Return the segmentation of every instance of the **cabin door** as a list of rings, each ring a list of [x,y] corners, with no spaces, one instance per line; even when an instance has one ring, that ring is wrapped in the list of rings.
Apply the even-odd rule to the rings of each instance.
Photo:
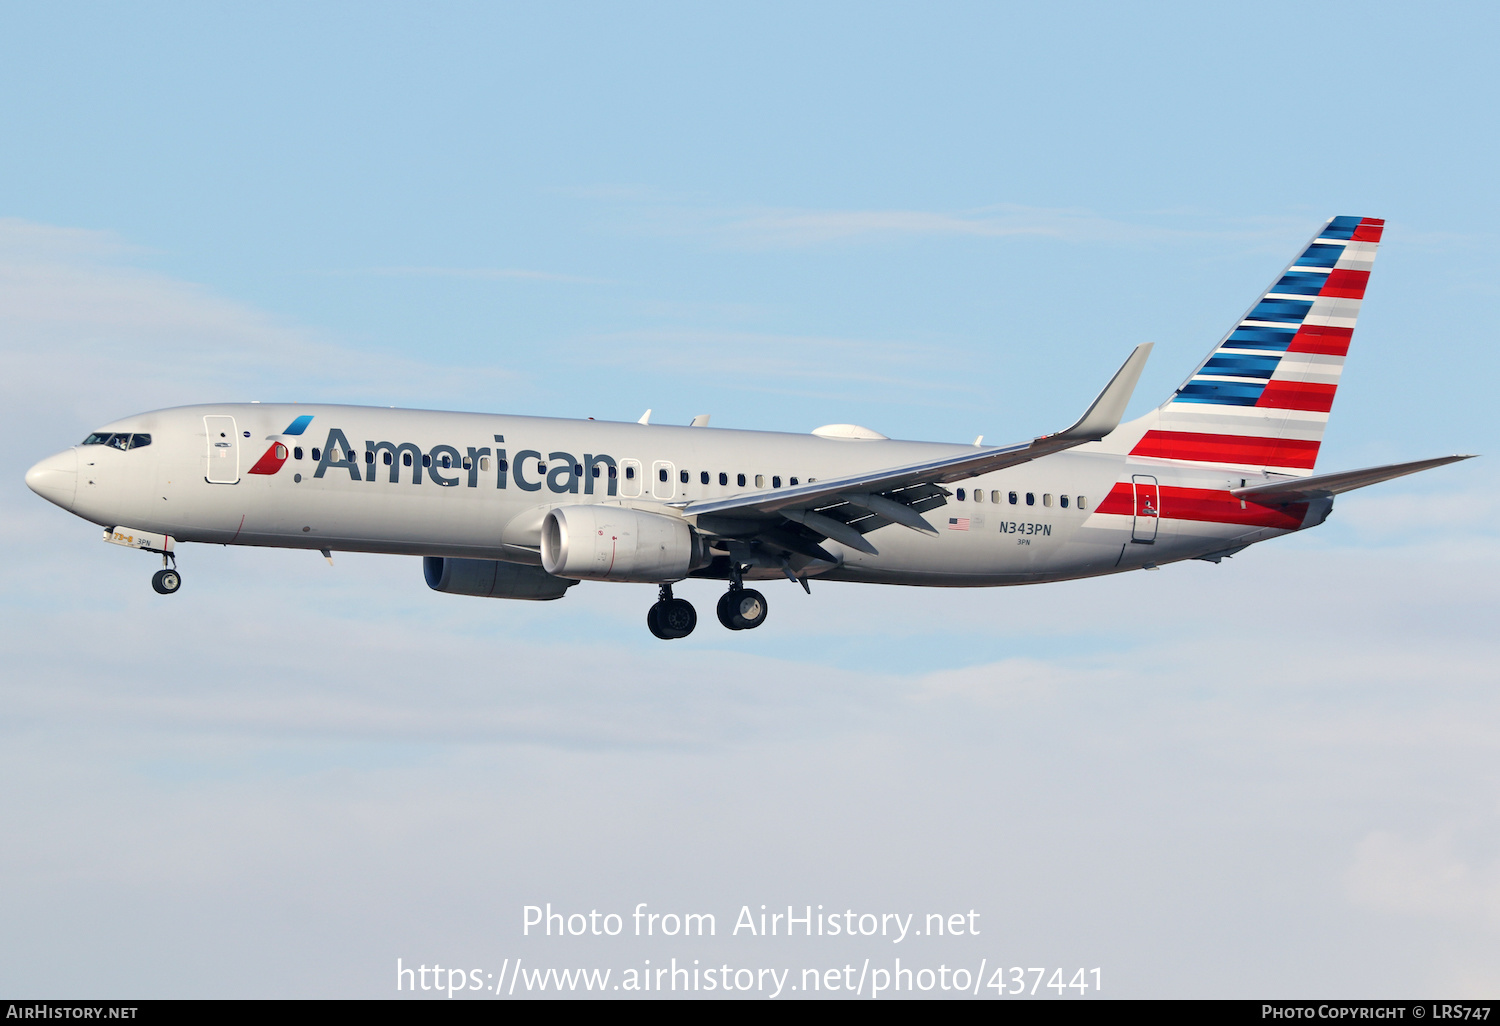
[[[1132,481],[1134,497],[1134,512],[1131,542],[1152,545],[1157,537],[1160,518],[1160,497],[1157,479],[1149,475],[1133,475]]]
[[[237,484],[240,478],[238,436],[235,419],[229,416],[204,416],[207,436],[207,467],[205,477],[209,483]]]

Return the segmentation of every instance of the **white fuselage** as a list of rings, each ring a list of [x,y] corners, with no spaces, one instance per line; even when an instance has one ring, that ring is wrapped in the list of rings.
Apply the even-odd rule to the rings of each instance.
[[[679,516],[678,503],[721,498],[972,451],[972,446],[718,429],[329,405],[229,404],[175,408],[127,418],[99,430],[150,434],[150,445],[124,450],[107,445],[79,445],[48,460],[46,497],[93,523],[170,535],[178,541],[470,558],[539,564],[538,536],[546,511],[563,506],[609,502]],[[815,562],[807,570],[827,579],[951,587],[1019,584],[1096,575],[1220,553],[1322,521],[1303,504],[1278,511],[1234,501],[1227,491],[1257,474],[1126,456],[1105,440],[949,486],[946,504],[923,514],[936,537],[888,524],[869,534],[874,555],[828,540],[838,565]],[[761,566],[745,576],[776,577],[781,571]],[[311,419],[300,435],[285,433],[298,418]],[[68,496],[69,466],[77,480]]]

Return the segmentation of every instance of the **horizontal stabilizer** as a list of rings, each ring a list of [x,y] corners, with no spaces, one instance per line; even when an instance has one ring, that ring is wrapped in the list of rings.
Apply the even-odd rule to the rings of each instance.
[[[1299,478],[1233,489],[1230,493],[1238,498],[1259,503],[1304,501],[1319,497],[1335,495],[1407,475],[1472,458],[1470,454],[1443,457],[1305,478]]]

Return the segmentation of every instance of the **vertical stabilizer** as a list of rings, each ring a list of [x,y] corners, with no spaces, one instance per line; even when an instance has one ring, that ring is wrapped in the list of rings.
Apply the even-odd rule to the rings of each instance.
[[[1382,219],[1334,216],[1222,340],[1198,369],[1154,414],[1155,423],[1131,450],[1131,455],[1300,476],[1312,473],[1384,224]]]

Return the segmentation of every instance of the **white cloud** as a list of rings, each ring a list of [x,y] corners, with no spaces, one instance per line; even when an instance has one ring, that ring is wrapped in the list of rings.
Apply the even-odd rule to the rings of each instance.
[[[1350,898],[1358,905],[1383,912],[1463,923],[1477,922],[1492,930],[1500,930],[1500,858],[1481,860],[1460,850],[1451,832],[1442,832],[1415,839],[1379,829],[1368,834],[1358,845],[1347,879]]]
[[[330,333],[293,324],[194,284],[131,265],[127,260],[139,252],[106,234],[9,220],[0,222],[0,351],[9,370],[0,384],[0,404],[9,412],[25,407],[46,410],[49,418],[71,413],[72,430],[143,409],[189,402],[267,400],[377,401],[395,391],[404,396],[446,396],[472,404],[518,378],[503,367],[449,365],[350,347]]]

